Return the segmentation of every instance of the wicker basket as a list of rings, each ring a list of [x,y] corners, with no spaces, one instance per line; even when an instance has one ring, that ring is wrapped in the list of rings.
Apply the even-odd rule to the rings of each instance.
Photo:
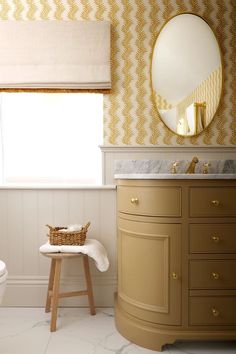
[[[60,232],[60,230],[67,228],[65,227],[53,227],[49,225],[45,225],[49,228],[49,236],[48,234],[49,239],[49,243],[52,245],[80,245],[80,246],[84,245],[86,237],[87,230],[90,225],[89,221],[80,231]]]

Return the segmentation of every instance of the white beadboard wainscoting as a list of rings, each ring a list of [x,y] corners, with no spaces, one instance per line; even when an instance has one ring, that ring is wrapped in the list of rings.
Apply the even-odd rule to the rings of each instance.
[[[108,253],[110,264],[109,271],[102,273],[97,270],[92,259],[90,259],[90,265],[96,306],[112,306],[117,283],[116,272],[116,186],[90,187],[64,189],[50,188],[0,188],[0,259],[6,263],[9,274],[6,292],[2,306],[44,306],[49,272],[50,260],[39,253],[39,247],[47,241],[47,224],[58,226],[79,223],[84,224],[88,221],[92,221],[86,237],[98,239],[105,247]],[[66,289],[81,290],[85,285],[83,270],[81,259],[72,259],[63,264],[61,288]],[[64,306],[87,306],[87,297],[77,297],[73,298],[60,300],[60,304]]]

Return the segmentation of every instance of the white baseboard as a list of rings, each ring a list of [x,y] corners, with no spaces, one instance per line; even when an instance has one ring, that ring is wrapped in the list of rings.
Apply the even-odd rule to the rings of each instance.
[[[7,281],[7,286],[2,305],[7,307],[41,307],[45,306],[46,296],[48,281],[48,277],[44,276],[10,276]],[[112,307],[114,303],[114,294],[117,288],[117,279],[114,277],[98,277],[94,276],[92,280],[95,304],[96,307]],[[60,287],[62,291],[82,290],[86,288],[84,277],[79,277],[61,278]],[[60,300],[60,306],[67,307],[73,306],[74,307],[84,307],[88,306],[88,301],[86,296],[81,297],[74,297]]]

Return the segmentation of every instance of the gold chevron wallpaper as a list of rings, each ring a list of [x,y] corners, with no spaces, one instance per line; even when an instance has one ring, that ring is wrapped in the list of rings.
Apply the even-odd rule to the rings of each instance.
[[[167,102],[167,100],[160,95],[158,94],[154,91],[153,90],[154,99],[156,103],[156,107],[158,107],[158,109],[169,109],[173,108],[171,104]]]
[[[183,116],[185,111],[188,106],[195,102],[206,102],[206,125],[208,125],[212,117],[218,106],[219,98],[221,94],[222,71],[220,66],[219,68],[215,70],[203,81],[199,85],[192,93],[183,100],[177,104],[177,108],[178,116]]]
[[[188,146],[198,145],[205,146],[229,146],[236,145],[236,43],[235,39],[236,27],[236,0],[231,0],[0,0],[0,20],[110,20],[112,25],[112,52],[111,56],[112,64],[112,93],[104,96],[104,144],[123,146],[129,145]],[[197,137],[185,138],[176,136],[165,128],[159,117],[153,104],[150,81],[150,68],[152,48],[158,33],[165,21],[170,17],[180,12],[191,12],[201,15],[210,24],[218,39],[223,53],[224,69],[224,82],[223,86],[224,92],[220,107],[215,118],[207,130]]]

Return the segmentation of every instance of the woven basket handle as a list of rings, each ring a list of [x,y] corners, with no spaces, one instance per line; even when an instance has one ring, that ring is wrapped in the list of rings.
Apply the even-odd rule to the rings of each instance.
[[[51,230],[55,229],[51,226],[47,224],[45,225]]]
[[[83,227],[83,228],[86,232],[91,223],[89,222]]]
[[[47,224],[46,226],[49,228],[51,234],[51,232],[57,232],[61,230],[61,229],[65,229],[67,227],[63,226],[57,227],[53,227]]]

